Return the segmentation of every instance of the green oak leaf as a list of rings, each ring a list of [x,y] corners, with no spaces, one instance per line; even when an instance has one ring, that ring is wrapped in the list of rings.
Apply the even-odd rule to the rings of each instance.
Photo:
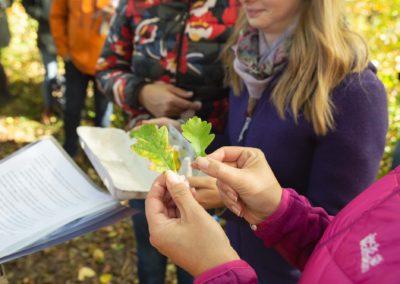
[[[197,156],[206,156],[205,150],[211,143],[215,139],[215,135],[210,133],[212,127],[211,123],[206,122],[201,120],[200,118],[195,116],[187,121],[186,123],[181,126],[183,135],[191,144]]]
[[[171,170],[176,172],[180,169],[179,152],[174,149],[169,143],[168,135],[168,131],[167,127],[163,126],[159,128],[155,124],[142,125],[138,130],[132,130],[130,136],[137,139],[136,143],[131,146],[132,150],[139,155],[150,160],[151,164],[150,169],[161,173],[167,170]]]

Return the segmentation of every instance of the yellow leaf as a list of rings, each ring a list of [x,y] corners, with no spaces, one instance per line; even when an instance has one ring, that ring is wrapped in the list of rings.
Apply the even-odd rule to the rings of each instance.
[[[78,279],[79,281],[83,281],[88,278],[93,278],[96,274],[96,272],[92,269],[88,267],[81,267],[78,273]]]
[[[93,257],[96,261],[101,263],[104,262],[104,258],[105,258],[104,252],[100,249],[95,249],[93,253]]]
[[[100,278],[100,283],[104,284],[108,284],[111,283],[112,277],[112,275],[107,273],[108,274],[102,274]]]
[[[134,152],[142,157],[147,158],[151,162],[150,169],[161,173],[167,170],[171,170],[177,172],[180,167],[178,156],[179,156],[179,152],[174,149],[169,143],[168,135],[168,131],[167,127],[163,126],[159,128],[157,125],[151,124],[141,126],[138,130],[131,131],[131,136],[137,139],[135,144],[131,146],[131,147]]]

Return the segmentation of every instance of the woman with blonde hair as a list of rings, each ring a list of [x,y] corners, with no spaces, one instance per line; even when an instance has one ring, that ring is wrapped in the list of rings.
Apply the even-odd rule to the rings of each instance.
[[[227,145],[253,147],[262,150],[282,187],[295,189],[310,200],[313,206],[323,207],[328,213],[334,215],[373,181],[377,173],[384,148],[387,128],[387,105],[385,89],[377,77],[375,68],[369,61],[367,46],[361,37],[351,31],[346,20],[343,0],[241,0],[243,14],[225,50],[225,58],[232,90],[230,98],[228,126],[226,131]],[[242,259],[248,262],[256,271],[261,283],[296,283],[300,273],[289,265],[274,249],[264,249],[263,241],[255,236],[248,223],[239,217],[242,213],[239,207],[232,209],[236,215],[227,213],[226,231],[232,245]],[[209,177],[195,177],[190,179],[191,185],[197,189],[196,199],[206,208],[223,206],[217,188],[217,181]]]

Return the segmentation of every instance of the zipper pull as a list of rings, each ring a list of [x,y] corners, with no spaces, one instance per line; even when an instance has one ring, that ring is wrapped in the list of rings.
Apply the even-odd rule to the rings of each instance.
[[[239,143],[243,141],[244,135],[247,130],[248,129],[252,119],[250,116],[247,116],[244,124],[241,130],[238,140]]]

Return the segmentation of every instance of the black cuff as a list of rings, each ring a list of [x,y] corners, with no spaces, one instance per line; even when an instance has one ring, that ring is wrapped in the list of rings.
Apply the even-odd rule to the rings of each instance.
[[[125,102],[129,107],[137,109],[142,108],[142,107],[139,102],[139,95],[141,91],[145,85],[149,84],[149,82],[144,81],[140,81],[140,82],[135,84],[134,92],[130,93],[132,94],[127,94],[125,98]]]

